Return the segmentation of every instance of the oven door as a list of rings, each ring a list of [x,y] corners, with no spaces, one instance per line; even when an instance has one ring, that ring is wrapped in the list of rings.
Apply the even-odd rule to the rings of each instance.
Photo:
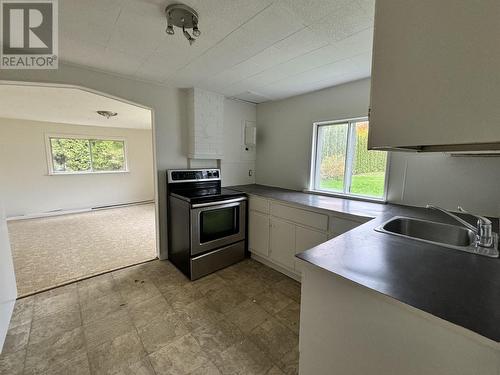
[[[225,201],[196,204],[192,205],[191,212],[191,255],[196,255],[228,245],[245,239],[246,225],[246,196]]]

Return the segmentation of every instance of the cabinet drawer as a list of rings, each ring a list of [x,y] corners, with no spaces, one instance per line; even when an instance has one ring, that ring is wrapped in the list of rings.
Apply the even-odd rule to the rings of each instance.
[[[261,212],[265,213],[269,213],[269,201],[266,199],[251,195],[249,198],[249,209],[252,210]]]
[[[279,204],[272,203],[270,209],[271,215],[285,219],[299,224],[326,231],[328,230],[328,216],[326,215],[314,212],[291,207]]]

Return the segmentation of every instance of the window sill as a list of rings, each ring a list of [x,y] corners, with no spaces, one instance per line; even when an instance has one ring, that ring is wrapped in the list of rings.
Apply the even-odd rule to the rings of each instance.
[[[366,196],[353,195],[338,193],[320,190],[315,190],[305,189],[304,192],[306,193],[324,196],[354,200],[370,202],[383,204],[387,203],[387,199],[386,198],[364,197]]]
[[[108,171],[88,172],[58,172],[60,173],[54,172],[50,172],[49,171],[48,176],[61,176],[82,175],[92,175],[113,174],[123,174],[130,173],[130,171],[128,170],[124,170],[122,171]]]

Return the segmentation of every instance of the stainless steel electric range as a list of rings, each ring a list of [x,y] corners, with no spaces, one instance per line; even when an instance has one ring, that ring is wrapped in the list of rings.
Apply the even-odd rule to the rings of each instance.
[[[187,170],[167,170],[169,246],[168,252],[170,261],[192,280],[194,280],[244,259],[245,255],[246,215],[246,194],[221,187],[221,173],[219,169],[191,169]]]

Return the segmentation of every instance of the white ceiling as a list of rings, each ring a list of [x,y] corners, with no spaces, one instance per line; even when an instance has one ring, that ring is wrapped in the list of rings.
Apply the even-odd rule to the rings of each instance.
[[[178,28],[174,37],[165,34],[166,20],[163,12],[169,0],[63,0],[59,2],[60,52],[62,61],[177,87],[198,87],[241,99],[256,102],[279,99],[370,76],[374,10],[374,0],[182,0],[197,10],[200,18],[201,36],[191,47]]]
[[[0,117],[5,118],[30,120],[48,122],[82,125],[123,128],[151,129],[151,111],[147,109],[76,88],[64,88],[14,85],[0,85]],[[97,114],[96,110],[106,110],[117,112],[118,116],[107,119]],[[25,104],[29,102],[29,108]]]

